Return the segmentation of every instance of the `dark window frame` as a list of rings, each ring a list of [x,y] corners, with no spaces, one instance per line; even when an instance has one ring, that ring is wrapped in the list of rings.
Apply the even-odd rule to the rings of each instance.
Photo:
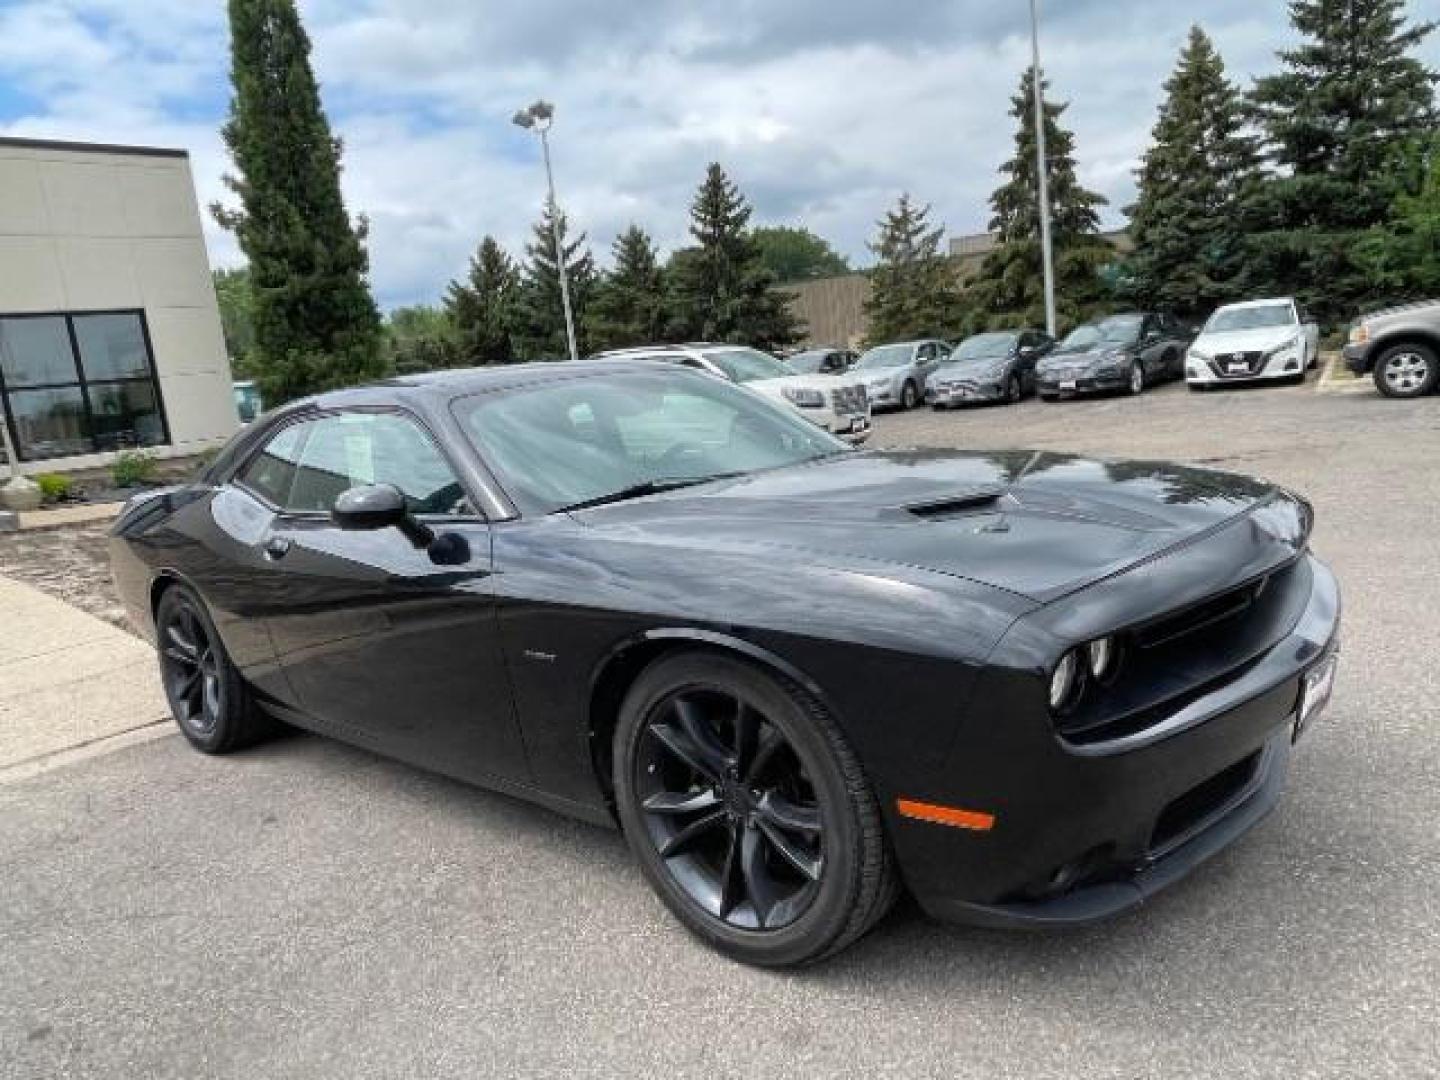
[[[0,322],[27,319],[63,319],[76,377],[75,381],[8,387],[0,365],[0,406],[18,464],[121,452],[125,449],[148,449],[140,447],[105,450],[99,448],[94,431],[95,418],[90,390],[92,386],[118,386],[130,384],[148,384],[153,392],[163,440],[156,446],[173,446],[165,401],[156,367],[154,350],[144,308],[118,308],[12,313],[0,312]],[[34,457],[28,454],[22,445],[11,402],[12,395],[35,391],[79,389],[84,406],[89,449],[81,453]],[[106,315],[133,315],[138,319],[145,353],[147,374],[122,378],[90,379],[86,376],[74,319]]]

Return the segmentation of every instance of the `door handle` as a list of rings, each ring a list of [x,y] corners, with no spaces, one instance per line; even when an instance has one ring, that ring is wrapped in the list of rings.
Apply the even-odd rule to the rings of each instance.
[[[266,558],[273,561],[283,558],[289,551],[291,547],[291,541],[285,536],[273,536],[264,541],[263,550]]]

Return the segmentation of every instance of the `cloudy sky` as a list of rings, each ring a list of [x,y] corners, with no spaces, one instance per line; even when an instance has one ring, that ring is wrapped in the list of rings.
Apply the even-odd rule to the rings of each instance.
[[[997,165],[1010,153],[1014,127],[1005,112],[1030,48],[1023,0],[300,0],[329,116],[347,146],[345,186],[351,209],[371,216],[373,283],[384,306],[434,299],[486,231],[519,248],[538,209],[543,182],[537,144],[508,121],[516,108],[543,94],[558,106],[554,144],[561,199],[604,260],[616,231],[639,221],[668,249],[684,242],[688,201],[707,161],[720,160],[753,202],[757,223],[806,224],[862,263],[875,219],[903,189],[930,203],[952,234],[983,230]],[[228,104],[228,42],[222,4],[212,0],[0,0],[0,134],[180,146],[191,152],[202,203],[222,197],[227,158],[217,132]],[[1241,82],[1272,69],[1274,51],[1291,41],[1283,0],[1047,0],[1042,39],[1054,95],[1069,101],[1082,179],[1111,198],[1110,225],[1133,193],[1133,167],[1145,146],[1162,85],[1192,20],[1207,27]],[[212,262],[226,266],[239,260],[233,239],[206,220]],[[1425,61],[1440,68],[1439,34],[1425,46]],[[1438,0],[1410,0],[1418,16]]]

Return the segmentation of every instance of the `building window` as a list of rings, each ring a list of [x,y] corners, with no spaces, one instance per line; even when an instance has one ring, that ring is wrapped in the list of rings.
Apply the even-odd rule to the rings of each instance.
[[[30,461],[167,444],[168,433],[145,324],[139,311],[60,315],[0,316],[0,399],[19,460]]]

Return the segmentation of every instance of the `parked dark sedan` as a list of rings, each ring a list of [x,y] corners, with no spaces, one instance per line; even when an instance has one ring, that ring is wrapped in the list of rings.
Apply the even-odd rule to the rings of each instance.
[[[1035,390],[1037,362],[1055,345],[1052,338],[1038,330],[1023,329],[975,335],[959,343],[929,379],[926,400],[937,409],[984,402],[1016,403]]]
[[[649,881],[683,924],[726,954],[763,966],[810,962],[847,946],[881,918],[903,885],[935,916],[1016,927],[1083,922],[1127,910],[1241,835],[1277,803],[1293,740],[1326,701],[1334,668],[1339,599],[1334,578],[1308,551],[1312,512],[1300,498],[1252,479],[1161,464],[1104,463],[1048,453],[861,452],[742,388],[699,372],[612,360],[420,375],[301,401],[262,418],[235,439],[198,482],[136,497],[113,528],[113,576],[133,619],[157,640],[162,681],[181,732],[201,751],[221,754],[259,739],[277,719],[622,830]]]
[[[1194,333],[1169,315],[1153,313],[1120,314],[1075,328],[1038,366],[1039,395],[1046,401],[1084,393],[1121,391],[1139,395],[1147,386],[1184,377],[1184,356]]]

